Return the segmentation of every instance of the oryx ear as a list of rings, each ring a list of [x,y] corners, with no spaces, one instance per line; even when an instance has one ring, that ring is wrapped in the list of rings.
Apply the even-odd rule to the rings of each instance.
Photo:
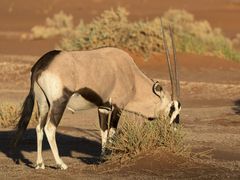
[[[159,82],[158,81],[154,83],[153,86],[153,91],[157,96],[162,97],[163,93],[163,89]]]

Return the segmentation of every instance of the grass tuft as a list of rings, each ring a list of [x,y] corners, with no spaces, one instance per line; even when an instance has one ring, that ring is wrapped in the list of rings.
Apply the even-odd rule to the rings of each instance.
[[[169,124],[169,119],[165,118],[159,118],[154,121],[149,121],[145,120],[145,121],[138,119],[134,119],[127,115],[123,115],[119,129],[113,139],[112,143],[108,143],[108,149],[112,150],[109,159],[116,158],[114,159],[129,157],[131,158],[137,155],[148,151],[155,150],[159,148],[163,148],[179,155],[186,153],[188,148],[184,145],[183,140],[184,136],[182,131],[182,127],[180,125],[174,129],[174,126]]]
[[[6,103],[2,103],[1,105],[0,103],[0,126],[1,128],[14,127],[16,126],[18,122],[20,117],[21,107],[13,104]],[[31,117],[30,124],[36,124],[38,120],[37,115],[37,113],[35,109]]]

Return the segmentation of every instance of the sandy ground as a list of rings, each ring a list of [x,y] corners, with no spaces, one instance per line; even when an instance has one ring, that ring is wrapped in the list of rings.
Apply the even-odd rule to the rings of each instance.
[[[36,157],[36,136],[34,126],[29,128],[20,147],[21,151],[19,164],[15,164],[8,154],[9,150],[8,145],[12,132],[11,128],[0,129],[0,179],[14,178],[19,179],[27,179],[31,178],[68,179],[90,178],[97,179],[116,179],[120,178],[139,179],[151,178],[155,179],[162,178],[178,179],[176,178],[208,179],[212,178],[219,179],[240,179],[240,173],[240,64],[235,62],[212,57],[187,54],[178,54],[180,68],[182,112],[181,119],[186,134],[185,143],[191,147],[194,152],[199,152],[207,150],[211,151],[212,159],[203,158],[198,161],[175,156],[170,153],[162,151],[143,155],[127,163],[106,165],[99,164],[100,143],[97,115],[96,109],[80,112],[73,114],[66,111],[58,130],[57,138],[60,152],[65,162],[70,168],[66,171],[57,170],[48,143],[44,140],[44,158],[47,168],[43,171],[37,171],[33,169]],[[12,1],[0,0],[0,20],[2,24],[0,28],[0,101],[18,104],[25,98],[29,85],[29,70],[39,56],[55,46],[58,39],[29,41],[20,40],[21,33],[28,31],[31,26],[43,23],[45,18],[63,9],[67,12],[71,12],[75,17],[82,18],[88,21],[105,9],[111,7],[122,5],[131,11],[130,19],[151,18],[170,8],[184,8],[195,14],[198,19],[208,19],[214,27],[221,27],[228,36],[232,37],[240,31],[240,26],[238,22],[240,18],[240,0],[224,0],[198,1],[193,3],[189,0],[163,2],[155,0],[151,1],[119,1],[101,0],[81,1],[69,0],[69,4],[63,4],[62,0],[47,1],[43,0],[36,4],[29,0],[24,1],[28,6],[20,6],[23,2],[19,0]],[[141,70],[151,78],[158,79],[169,90],[169,85],[167,68],[163,55],[155,54],[146,62],[136,54],[131,54]]]

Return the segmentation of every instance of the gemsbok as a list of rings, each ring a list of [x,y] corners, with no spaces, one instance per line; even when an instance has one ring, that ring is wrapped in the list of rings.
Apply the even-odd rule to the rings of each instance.
[[[181,109],[181,105],[178,98],[179,94],[179,83],[176,62],[175,49],[173,37],[173,29],[169,27],[172,44],[173,54],[173,62],[171,62],[168,48],[163,28],[162,27],[163,43],[166,54],[171,82],[172,93],[170,97],[168,92],[163,89],[159,82],[155,82],[149,78],[138,68],[129,54],[120,49],[109,47],[86,51],[64,51],[54,50],[47,53],[40,58],[34,65],[31,70],[31,84],[29,93],[24,102],[20,119],[18,123],[15,135],[13,139],[13,146],[17,146],[27,127],[33,111],[35,99],[38,108],[39,118],[39,123],[36,128],[37,138],[37,154],[36,169],[45,169],[42,156],[42,150],[43,130],[44,130],[57,165],[62,169],[67,169],[67,165],[60,159],[55,137],[56,129],[59,124],[66,107],[72,111],[82,110],[96,107],[98,108],[99,122],[101,130],[102,150],[102,154],[104,154],[107,140],[113,136],[116,130],[121,113],[124,110],[139,114],[150,120],[156,119],[159,114],[169,116],[170,123],[179,123],[179,114]],[[108,123],[110,118],[110,128]]]

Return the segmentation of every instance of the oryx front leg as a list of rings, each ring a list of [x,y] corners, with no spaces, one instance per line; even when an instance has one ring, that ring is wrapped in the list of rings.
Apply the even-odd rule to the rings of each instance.
[[[108,136],[108,120],[110,115],[111,117],[111,109],[106,107],[107,108],[103,107],[99,107],[101,108],[98,108],[99,122],[101,130],[101,143],[102,147],[101,152],[101,156],[104,156],[106,152],[106,147]]]
[[[116,132],[119,120],[121,115],[121,111],[118,107],[114,106],[112,109],[110,124],[109,136],[108,139],[109,137],[109,142],[112,143],[112,141]]]
[[[59,154],[56,142],[56,129],[61,119],[66,106],[67,102],[66,100],[61,99],[58,101],[53,103],[48,120],[44,129],[50,146],[54,157],[57,165],[59,168],[64,170],[68,168],[67,166],[62,160],[59,155]]]

